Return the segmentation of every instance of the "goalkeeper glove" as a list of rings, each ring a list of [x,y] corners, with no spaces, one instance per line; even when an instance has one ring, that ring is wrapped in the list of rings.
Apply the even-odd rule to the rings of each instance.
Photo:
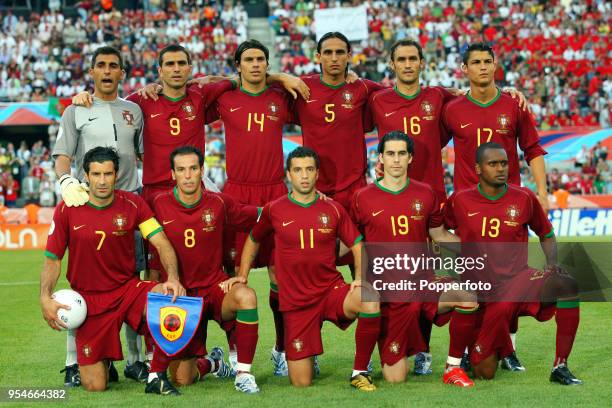
[[[61,195],[64,202],[68,207],[84,205],[89,199],[88,191],[89,191],[87,184],[78,182],[80,181],[69,174],[65,174],[59,179],[60,185]]]

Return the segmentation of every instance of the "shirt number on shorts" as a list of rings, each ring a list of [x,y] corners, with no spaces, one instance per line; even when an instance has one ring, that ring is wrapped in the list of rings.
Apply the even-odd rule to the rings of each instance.
[[[498,237],[499,235],[500,220],[497,218],[492,218],[488,219],[487,217],[483,217],[482,222],[482,229],[481,236],[484,237],[488,235],[489,237],[494,238]]]
[[[96,235],[100,235],[100,240],[97,246],[96,250],[99,251],[101,248],[106,237],[106,233],[105,232],[100,230],[96,230],[95,233]]]

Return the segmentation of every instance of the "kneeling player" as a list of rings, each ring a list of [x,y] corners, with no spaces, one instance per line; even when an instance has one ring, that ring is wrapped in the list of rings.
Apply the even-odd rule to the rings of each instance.
[[[201,359],[196,362],[196,358],[205,355],[206,320],[214,320],[226,329],[233,330],[235,324],[238,361],[235,385],[237,390],[248,393],[257,393],[259,389],[250,370],[258,338],[258,323],[256,293],[244,284],[228,277],[222,270],[223,231],[229,225],[248,231],[256,222],[258,215],[258,207],[241,205],[227,195],[204,190],[201,180],[203,172],[204,156],[198,148],[188,146],[175,149],[170,156],[172,176],[177,185],[173,190],[159,195],[154,199],[153,206],[156,215],[163,221],[168,238],[178,253],[180,282],[185,286],[188,296],[195,296],[204,298],[203,321],[190,344],[178,357],[168,358],[160,348],[156,346],[145,392],[163,394],[179,394],[164,374],[169,365],[174,382],[180,385],[188,385],[209,372],[229,371],[223,360],[223,353],[212,359]],[[226,286],[232,286],[226,294],[222,289]]]
[[[355,361],[350,383],[361,391],[374,391],[375,387],[367,372],[367,366],[378,337],[380,321],[380,310],[375,291],[361,283],[360,274],[361,236],[341,205],[332,200],[320,200],[314,187],[319,173],[319,161],[315,151],[300,146],[288,155],[287,162],[287,176],[292,186],[292,193],[265,205],[261,216],[243,250],[238,278],[245,282],[262,240],[273,232],[275,241],[275,261],[281,309],[285,325],[285,348],[287,355],[290,381],[294,386],[301,387],[310,386],[313,376],[313,357],[322,353],[321,327],[324,321],[330,321],[344,330],[357,318]],[[355,279],[349,286],[335,267],[337,237],[350,247],[355,257],[357,274]]]
[[[135,330],[141,329],[148,291],[181,295],[186,294],[178,279],[176,256],[172,247],[146,203],[137,195],[122,191],[115,191],[115,183],[120,159],[115,150],[107,147],[97,147],[85,153],[83,166],[90,190],[88,205],[77,207],[68,207],[62,201],[56,207],[47,242],[45,266],[41,275],[41,292],[40,299],[43,316],[50,326],[57,330],[64,325],[57,317],[58,308],[66,308],[51,298],[61,270],[61,259],[68,248],[69,254],[67,276],[70,286],[84,297],[87,305],[87,318],[76,332],[77,358],[81,373],[81,384],[89,391],[104,391],[108,382],[108,369],[110,361],[123,359],[120,338],[121,323],[127,323]],[[135,247],[133,238],[136,228],[158,250],[162,263],[168,272],[168,281],[163,284],[139,280],[133,273]]]
[[[443,228],[439,201],[431,187],[424,183],[408,178],[408,168],[414,156],[414,142],[403,132],[393,131],[384,135],[378,146],[380,162],[384,170],[383,177],[354,194],[351,215],[368,242],[413,243],[415,247],[425,246],[430,236],[437,242],[459,242],[458,238]],[[473,340],[476,321],[474,312],[479,308],[475,295],[462,291],[449,291],[440,295],[438,302],[382,302],[381,307],[382,316],[380,337],[378,342],[384,379],[390,382],[404,382],[408,372],[407,357],[426,350],[426,344],[420,333],[419,318],[423,317],[438,325],[443,325],[450,319],[450,341],[449,354],[443,382],[467,388],[474,384],[459,366],[465,347]],[[425,271],[430,279],[434,278],[433,271]]]
[[[470,356],[474,373],[477,377],[494,378],[499,358],[505,358],[514,351],[509,335],[510,325],[518,316],[526,315],[535,317],[539,321],[550,320],[554,314],[557,326],[556,354],[550,381],[568,385],[582,383],[567,369],[567,362],[579,324],[578,286],[575,280],[557,267],[557,249],[553,228],[536,196],[528,189],[507,184],[508,176],[508,158],[503,146],[490,142],[481,145],[477,150],[476,161],[476,172],[479,177],[479,184],[471,189],[463,190],[451,196],[445,212],[445,224],[459,235],[463,244],[487,253],[487,270],[494,275],[494,296],[503,302],[486,303],[480,330]],[[547,265],[543,272],[528,267],[527,258],[528,226],[538,235],[546,258]]]

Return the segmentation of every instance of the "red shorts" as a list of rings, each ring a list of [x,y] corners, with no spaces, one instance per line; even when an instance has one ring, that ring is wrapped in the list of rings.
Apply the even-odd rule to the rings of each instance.
[[[289,193],[283,181],[267,184],[251,184],[228,181],[225,185],[223,192],[236,199],[242,203],[262,207],[267,203]],[[226,228],[224,235],[224,257],[226,261],[233,259],[236,266],[240,265],[240,260],[244,244],[248,236],[248,232],[239,231],[234,228]],[[274,261],[273,252],[273,235],[262,241],[258,255],[253,264],[254,268],[262,267],[272,265]]]
[[[419,322],[421,316],[438,326],[442,326],[449,322],[452,313],[438,314],[438,302],[386,302],[381,304],[381,329],[378,342],[381,364],[394,365],[402,358],[411,356],[419,352],[427,350],[427,346],[422,336]],[[441,281],[452,280],[447,277],[435,277],[431,280]]]
[[[207,354],[206,346],[207,328],[209,320],[215,320],[224,331],[232,331],[235,325],[235,320],[225,321],[222,320],[222,305],[225,295],[218,283],[208,288],[195,288],[187,290],[187,296],[200,297],[203,299],[203,305],[202,316],[199,326],[190,343],[173,359],[199,357]]]
[[[342,283],[338,285],[330,288],[326,296],[307,308],[283,312],[283,316],[285,328],[285,342],[286,358],[289,360],[300,360],[312,356],[322,354],[323,350],[321,331],[323,322],[328,321],[333,323],[342,330],[346,330],[354,320],[350,319],[344,314],[343,305],[350,288],[348,284]]]
[[[147,294],[158,282],[143,281],[134,278],[113,291],[94,293],[88,293],[80,292],[87,304],[87,316],[83,324],[76,331],[77,360],[79,365],[90,365],[103,360],[122,360],[123,356],[120,338],[120,331],[123,323],[125,322],[136,331],[143,333],[141,326],[143,322],[143,313],[145,309],[147,300]]]
[[[548,305],[535,301],[527,301],[523,302],[491,302],[481,305],[482,313],[479,332],[470,356],[471,364],[476,365],[495,353],[499,359],[506,357],[514,351],[509,335],[510,331],[510,324],[521,316],[531,316],[540,321],[550,320],[554,315],[556,308],[555,304]],[[510,290],[522,288],[525,299],[535,299],[539,298],[550,273],[530,268],[517,275],[505,289]]]

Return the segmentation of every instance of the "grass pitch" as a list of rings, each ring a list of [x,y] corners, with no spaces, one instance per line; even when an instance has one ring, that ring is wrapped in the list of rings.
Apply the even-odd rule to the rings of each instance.
[[[521,319],[517,343],[518,354],[527,369],[524,373],[498,372],[497,379],[490,381],[477,381],[473,389],[459,389],[443,384],[441,380],[448,347],[448,327],[433,329],[431,347],[434,359],[433,375],[425,377],[410,376],[406,384],[390,385],[383,382],[377,352],[374,357],[375,366],[374,379],[379,391],[369,394],[356,392],[349,385],[354,349],[354,325],[345,332],[327,324],[323,330],[325,354],[320,358],[322,373],[309,389],[293,389],[286,378],[273,377],[270,354],[273,343],[273,320],[268,305],[268,278],[264,269],[251,273],[250,283],[258,293],[260,322],[258,347],[253,367],[262,394],[254,396],[243,395],[233,389],[233,381],[210,378],[193,386],[181,389],[183,395],[177,398],[144,395],[144,385],[123,378],[124,362],[115,362],[120,374],[120,382],[111,385],[107,392],[95,394],[78,389],[69,389],[66,403],[53,402],[48,404],[93,407],[122,406],[173,406],[243,407],[250,406],[300,407],[313,406],[371,406],[375,407],[432,406],[609,406],[611,394],[609,383],[612,360],[612,303],[582,303],[580,329],[569,362],[573,373],[586,382],[583,386],[567,387],[549,383],[548,377],[555,350],[555,321],[542,324],[526,317]],[[1,317],[0,387],[36,387],[55,388],[62,387],[63,375],[58,372],[64,366],[66,335],[50,330],[42,318],[38,301],[38,281],[43,259],[43,251],[0,252],[0,297],[4,312]],[[208,346],[221,345],[227,350],[225,334],[212,322],[209,326]],[[68,286],[63,272],[57,289]],[[21,402],[18,406],[35,405]]]

